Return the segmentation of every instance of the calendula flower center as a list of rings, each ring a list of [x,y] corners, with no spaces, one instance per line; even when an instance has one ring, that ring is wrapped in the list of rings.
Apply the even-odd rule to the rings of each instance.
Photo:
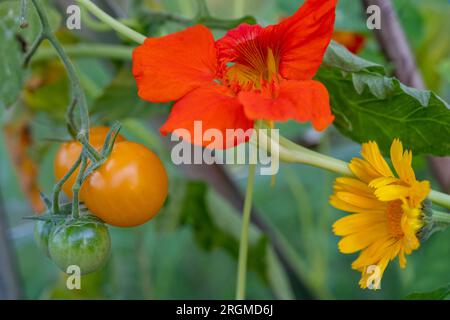
[[[401,226],[401,222],[403,214],[402,201],[400,200],[394,200],[396,201],[391,201],[388,205],[386,211],[388,228],[390,233],[394,236],[399,237],[403,237],[404,233]]]

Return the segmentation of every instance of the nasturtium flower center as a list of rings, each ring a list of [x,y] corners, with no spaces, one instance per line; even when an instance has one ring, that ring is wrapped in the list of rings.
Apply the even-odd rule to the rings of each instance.
[[[266,55],[262,50],[258,50],[252,45],[247,45],[243,48],[247,48],[244,55],[246,58],[239,62],[237,62],[227,66],[223,83],[228,85],[228,86],[236,91],[260,90],[268,85],[272,84],[278,80],[278,71],[279,63],[277,58],[276,58],[272,49],[268,47]]]

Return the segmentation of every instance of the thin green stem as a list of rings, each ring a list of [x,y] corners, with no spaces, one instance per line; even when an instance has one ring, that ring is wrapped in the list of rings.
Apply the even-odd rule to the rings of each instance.
[[[46,208],[46,209],[50,211],[52,208],[52,202],[48,196],[42,192],[40,192],[40,197],[43,203],[45,204]]]
[[[101,155],[94,147],[89,144],[88,139],[85,134],[86,133],[80,132],[77,137],[78,141],[83,145],[84,149],[84,150],[87,154],[87,156],[95,162],[98,162],[102,160],[102,156]]]
[[[89,28],[95,31],[100,32],[105,32],[110,31],[111,28],[106,24],[100,21],[95,20],[90,16],[88,11],[85,7],[81,7],[81,13],[83,17],[83,21],[86,25]]]
[[[86,99],[84,92],[82,89],[74,67],[59,42],[53,34],[47,39],[50,41],[57,52],[67,71],[71,85],[73,99],[76,100],[77,105],[80,107],[80,121],[81,125],[79,129],[80,131],[84,131],[88,136],[89,128],[89,116]]]
[[[86,171],[87,165],[87,157],[83,154],[82,153],[81,160],[80,170],[78,173],[77,178],[72,188],[73,194],[72,214],[72,218],[77,219],[75,218],[79,218],[80,214],[79,205],[79,193],[84,180],[84,172]]]
[[[77,126],[75,120],[74,114],[77,103],[77,99],[73,99],[71,105],[69,105],[69,107],[66,112],[66,125],[69,133],[74,140],[77,138]]]
[[[437,205],[441,206],[445,208],[450,209],[450,195],[440,192],[433,190],[432,189],[428,197],[431,201]]]
[[[121,125],[118,121],[111,128],[105,140],[102,150],[102,154],[101,154],[103,158],[109,158],[110,155],[114,146],[118,135],[121,129]]]
[[[77,169],[80,165],[82,160],[82,156],[80,155],[76,162],[74,164],[69,170],[63,177],[63,178],[54,185],[52,197],[52,213],[55,214],[59,213],[60,210],[59,205],[59,197],[62,187]]]
[[[93,1],[87,0],[75,0],[84,7],[101,21],[109,26],[120,34],[138,43],[143,43],[147,37],[133,30],[124,24],[118,21],[106,13],[92,2]]]
[[[27,53],[25,55],[23,66],[26,67],[28,66],[31,59],[34,55],[41,44],[45,38],[44,39],[43,35],[39,35],[41,36],[38,36],[31,46],[31,47]]]
[[[271,147],[277,146],[280,159],[286,162],[293,163],[300,163],[309,165],[328,170],[337,173],[349,176],[353,175],[345,161],[340,160],[318,153],[295,144],[287,139],[281,137],[279,142],[269,138],[269,137],[261,131],[259,137],[261,140],[260,146],[267,147],[269,152]]]
[[[246,280],[247,269],[248,251],[248,245],[249,233],[250,219],[252,203],[254,184],[255,175],[256,169],[256,164],[249,164],[249,171],[246,194],[245,199],[242,218],[242,225],[240,243],[239,251],[238,270],[237,278],[236,297],[237,300],[245,300]]]
[[[77,44],[75,45],[68,45],[64,46],[64,51],[71,57],[76,58],[81,57],[104,58],[112,59],[117,60],[131,60],[132,56],[133,47],[120,45],[94,44]],[[54,50],[50,48],[46,48],[42,47],[37,53],[34,58],[35,61],[41,61],[51,59],[57,56]]]
[[[277,147],[277,151],[281,160],[290,163],[299,163],[308,165],[327,170],[339,174],[350,177],[354,176],[348,166],[347,162],[333,158],[311,150],[302,147],[283,137],[280,137],[280,141],[275,141],[265,134],[260,130],[259,140],[260,138],[260,147],[265,148],[270,152],[270,148]],[[428,197],[431,201],[437,205],[450,209],[450,195],[433,190],[432,189]]]
[[[80,130],[86,132],[87,137],[89,134],[89,117],[86,98],[82,89],[74,67],[58,40],[52,31],[45,12],[39,0],[32,0],[42,25],[42,29],[40,38],[48,39],[51,44],[56,51],[66,69],[70,82],[71,86],[72,100],[75,100],[80,107],[81,126]],[[26,60],[28,62],[34,52],[30,51],[31,55],[27,56]],[[35,51],[40,43],[39,43],[34,50]]]

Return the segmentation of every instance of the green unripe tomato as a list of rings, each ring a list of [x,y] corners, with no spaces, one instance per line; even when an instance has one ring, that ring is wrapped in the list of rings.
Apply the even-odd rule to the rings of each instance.
[[[93,272],[104,266],[108,259],[110,254],[111,242],[108,228],[98,219],[90,215],[76,219],[70,219],[55,226],[50,235],[48,247],[51,258],[63,272],[66,272],[68,267],[72,265],[78,266],[82,275]]]
[[[35,223],[34,230],[34,235],[36,243],[39,249],[48,257],[50,256],[49,254],[48,243],[50,234],[55,224],[51,221],[38,221]]]

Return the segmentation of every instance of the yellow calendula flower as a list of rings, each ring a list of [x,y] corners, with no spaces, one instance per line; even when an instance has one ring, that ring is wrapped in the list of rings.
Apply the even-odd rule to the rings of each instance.
[[[424,224],[423,219],[422,204],[430,192],[430,183],[426,181],[417,181],[411,165],[413,154],[409,151],[403,151],[402,143],[398,140],[393,141],[390,152],[392,164],[397,174],[395,175],[388,164],[382,156],[376,142],[363,143],[361,154],[364,159],[354,158],[348,166],[356,178],[342,177],[336,179],[330,202],[335,208],[352,213],[334,223],[333,230],[335,234],[342,237],[339,243],[339,250],[343,253],[349,254],[361,251],[360,255],[352,264],[352,268],[361,272],[362,276],[359,285],[363,288],[379,289],[381,278],[389,262],[398,256],[401,268],[406,266],[406,255],[419,248],[420,243],[417,234]]]

